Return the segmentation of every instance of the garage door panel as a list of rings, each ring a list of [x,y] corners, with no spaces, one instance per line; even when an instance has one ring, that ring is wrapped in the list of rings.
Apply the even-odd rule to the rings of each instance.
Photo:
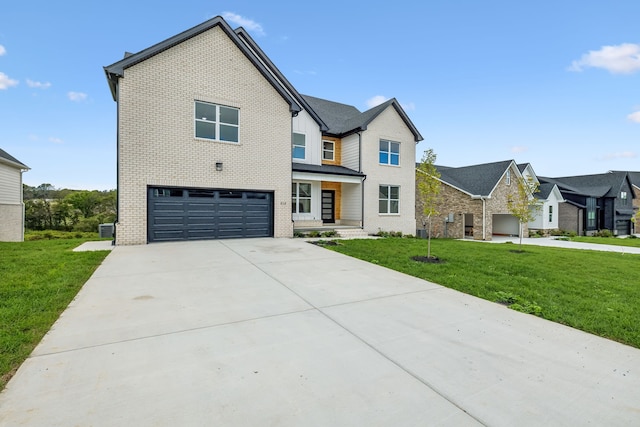
[[[172,189],[150,188],[148,192],[148,241],[188,240],[251,237],[273,237],[273,199],[271,193],[233,190],[191,189]]]

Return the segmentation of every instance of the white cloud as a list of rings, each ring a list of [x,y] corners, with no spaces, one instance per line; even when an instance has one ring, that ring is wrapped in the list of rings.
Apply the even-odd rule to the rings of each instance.
[[[511,148],[511,152],[514,153],[521,153],[525,152],[529,150],[529,148],[525,146],[514,146],[512,147]]]
[[[4,46],[2,45],[0,45],[0,56],[2,56],[6,54],[6,50]]]
[[[624,152],[607,153],[602,156],[602,160],[627,159],[635,158],[637,157],[637,153],[630,151],[622,151]]]
[[[35,88],[46,89],[52,86],[50,82],[40,82],[27,79],[26,81],[28,86],[32,88]]]
[[[260,36],[266,35],[261,25],[253,20],[246,18],[232,12],[224,12],[222,15],[223,18],[231,23],[235,24],[244,28]]]
[[[53,143],[58,144],[62,144],[63,142],[63,140],[59,138],[55,137],[49,137],[48,140]]]
[[[636,111],[636,112],[629,114],[627,117],[629,120],[638,123],[640,123],[640,111]]]
[[[640,70],[640,44],[625,43],[615,46],[603,46],[600,50],[594,51],[590,51],[582,56],[579,60],[573,62],[568,70],[579,72],[586,68],[602,68],[614,74],[629,74]]]
[[[84,101],[87,97],[87,94],[81,92],[77,92],[69,91],[67,95],[70,100],[76,102],[80,102]]]
[[[4,90],[9,88],[10,87],[18,85],[19,81],[11,79],[5,74],[1,72],[0,73],[0,90]]]
[[[366,103],[369,108],[372,108],[381,104],[387,101],[389,99],[386,97],[381,95],[377,95],[367,100]]]
[[[411,102],[412,103],[402,104],[401,104],[403,109],[406,111],[414,111],[415,109],[415,104]]]

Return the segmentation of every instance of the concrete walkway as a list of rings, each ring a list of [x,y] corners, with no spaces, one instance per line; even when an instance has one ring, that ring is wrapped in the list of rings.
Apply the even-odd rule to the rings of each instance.
[[[543,237],[539,238],[522,238],[522,244],[529,245],[555,247],[573,249],[589,250],[611,252],[615,252],[633,254],[640,254],[640,248],[634,247],[599,244],[579,242],[575,242],[566,240],[560,240],[555,237]],[[503,243],[510,242],[518,245],[520,241],[518,237],[512,237],[494,236],[492,241],[488,243]]]
[[[336,253],[296,239],[255,239],[157,244],[129,247],[116,246],[0,395],[0,426],[323,426],[568,426],[627,426],[640,424],[640,350],[635,349]]]

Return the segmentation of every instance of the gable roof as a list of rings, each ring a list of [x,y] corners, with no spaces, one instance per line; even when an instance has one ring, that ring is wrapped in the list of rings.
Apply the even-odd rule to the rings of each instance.
[[[640,172],[634,171],[627,171],[627,173],[631,182],[634,187],[640,188]],[[609,173],[618,172],[624,172],[622,171],[609,171]]]
[[[305,111],[307,111],[323,132],[328,130],[328,126],[309,105],[304,98],[286,78],[258,45],[244,28],[240,27],[235,30],[235,32],[244,43],[251,49],[253,54],[257,56],[273,74],[275,78],[279,80],[280,84],[295,98],[296,102],[302,106]]]
[[[592,197],[600,198],[605,197],[617,197],[626,180],[631,187],[631,183],[628,173],[620,171],[601,174],[574,176],[551,178],[540,178],[543,182],[556,183],[561,191]]]
[[[211,29],[218,26],[271,84],[275,89],[289,104],[291,112],[300,112],[301,108],[294,98],[266,67],[249,47],[227,23],[221,16],[217,16],[196,26],[156,44],[137,53],[131,54],[127,53],[124,58],[104,68],[105,73],[110,87],[113,99],[117,102],[117,89],[118,79],[124,77],[124,70],[132,66],[148,59],[185,41]]]
[[[534,195],[536,196],[540,199],[544,200],[548,199],[556,184],[548,183],[541,183],[538,188],[538,192]]]
[[[440,180],[461,190],[473,196],[489,196],[493,191],[502,177],[511,166],[516,164],[512,159],[503,161],[462,167],[444,167],[436,166],[436,168],[441,175]]]
[[[8,153],[2,149],[0,149],[0,161],[22,169],[30,169],[30,168]]]
[[[306,95],[301,95],[307,103],[328,126],[327,134],[339,137],[343,137],[356,132],[366,130],[369,123],[370,123],[387,108],[392,106],[401,117],[403,121],[412,133],[416,142],[423,140],[422,136],[406,114],[395,98],[389,100],[364,112],[360,112],[356,107],[349,105],[331,101]]]

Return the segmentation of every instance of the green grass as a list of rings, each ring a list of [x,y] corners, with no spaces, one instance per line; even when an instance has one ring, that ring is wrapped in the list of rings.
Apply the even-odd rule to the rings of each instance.
[[[0,242],[0,389],[1,391],[20,365],[28,356],[108,253],[108,251],[86,252],[71,252],[88,238],[58,238],[54,240],[38,240],[15,243]]]
[[[426,256],[427,244],[426,240],[390,238],[374,240],[345,240],[330,249],[383,266],[488,300],[502,303],[520,311],[531,313],[550,320],[640,348],[640,255],[528,246],[520,253],[514,253],[520,248],[513,244],[492,244],[441,239],[432,240],[432,255],[444,260],[441,264],[414,262],[412,256]]]
[[[599,237],[594,237],[579,236],[575,237],[571,237],[570,241],[598,244],[614,245],[619,246],[636,247],[640,248],[640,238],[635,238]]]

